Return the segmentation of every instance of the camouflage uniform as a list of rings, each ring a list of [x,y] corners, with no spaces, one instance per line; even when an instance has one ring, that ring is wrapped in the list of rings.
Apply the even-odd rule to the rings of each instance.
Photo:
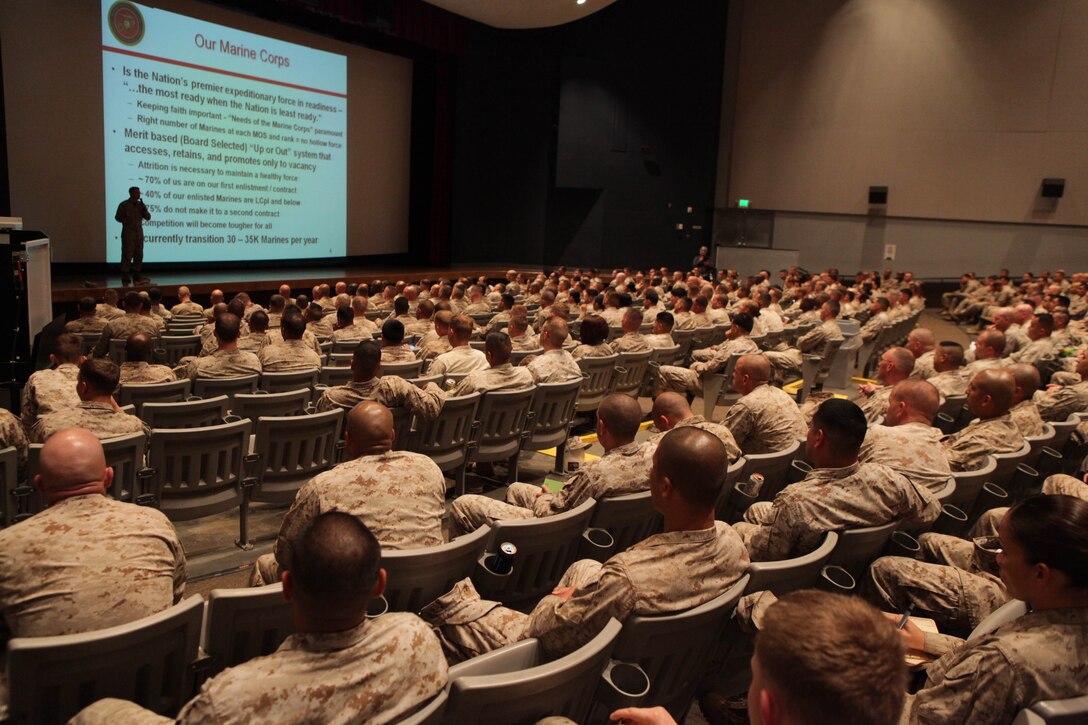
[[[142,432],[149,443],[151,431],[138,417],[118,411],[106,403],[85,401],[72,408],[41,416],[30,432],[31,442],[43,443],[56,432],[70,428],[85,428],[102,440]]]
[[[0,609],[13,637],[51,636],[92,631],[127,623],[167,609],[183,597],[186,578],[185,553],[172,525],[161,511],[113,500],[98,493],[65,498],[19,524],[0,531]]]
[[[109,344],[111,339],[126,339],[134,333],[141,332],[154,338],[160,335],[165,326],[161,318],[136,314],[127,314],[113,319],[103,327],[100,339],[93,351],[93,357],[106,357],[109,352]]]
[[[399,721],[442,692],[447,680],[447,665],[436,637],[415,614],[392,611],[376,619],[365,619],[353,629],[338,632],[293,634],[271,655],[260,657],[224,671],[204,684],[199,694],[183,708],[176,721],[181,724],[216,723],[230,725],[262,721],[316,725],[332,722],[384,724]]]
[[[871,424],[881,419],[886,415],[893,386],[887,385],[883,385],[876,388],[872,395],[863,398],[858,401],[859,406],[865,415],[867,422]]]
[[[800,337],[797,341],[795,347],[791,348],[783,343],[765,353],[768,359],[781,376],[801,374],[804,354],[820,354],[828,341],[841,340],[845,337],[835,319],[825,321]]]
[[[971,643],[960,643],[927,668],[927,683],[917,694],[907,697],[903,719],[913,725],[945,723],[1010,723],[1021,710],[1038,701],[1070,698],[1084,694],[1088,675],[1088,660],[1083,656],[1088,649],[1088,607],[1032,611]]]
[[[262,372],[297,372],[318,369],[322,366],[322,357],[317,354],[302,340],[286,340],[269,345],[261,349],[257,356],[261,367]]]
[[[927,381],[933,385],[938,391],[942,398],[946,398],[952,396],[964,395],[966,392],[967,382],[960,369],[955,369],[935,374],[933,377],[927,378]]]
[[[119,385],[146,384],[151,384],[175,381],[177,379],[175,373],[168,366],[143,362],[123,362],[120,367]]]
[[[669,391],[697,394],[702,390],[702,374],[709,375],[724,370],[733,354],[757,354],[759,350],[755,343],[747,335],[733,340],[728,340],[714,347],[695,351],[692,358],[696,360],[689,368],[663,364],[659,369],[659,388],[660,392]]]
[[[883,465],[874,463],[855,463],[843,468],[814,470],[800,482],[792,484],[779,493],[771,503],[758,503],[750,507],[736,529],[745,542],[753,561],[774,561],[800,556],[815,549],[828,531],[870,527],[898,520],[910,523],[929,523],[937,518],[941,506],[925,487],[914,485],[904,476]]]
[[[340,408],[350,410],[361,402],[369,400],[377,401],[390,408],[405,407],[413,414],[427,420],[432,420],[437,417],[441,410],[445,396],[441,388],[431,382],[423,389],[399,376],[384,376],[363,382],[350,382],[346,385],[327,388],[320,397],[316,405],[317,412],[323,412]]]
[[[723,424],[730,429],[737,443],[745,454],[760,454],[776,452],[787,448],[796,441],[805,438],[807,430],[798,406],[787,393],[768,384],[762,384],[738,400],[726,413]]]
[[[261,332],[251,331],[246,334],[239,337],[237,343],[237,349],[257,354],[265,347],[272,344],[272,339],[267,332]]]
[[[1026,399],[1012,407],[1009,412],[1023,437],[1033,437],[1041,435],[1044,431],[1045,424],[1032,400]]]
[[[986,420],[976,419],[960,431],[949,436],[945,440],[950,465],[953,471],[968,471],[982,468],[991,454],[1015,452],[1023,446],[1023,438],[1009,413]]]
[[[424,360],[433,359],[444,353],[448,352],[453,348],[447,336],[436,337],[418,346],[415,355],[416,359]]]
[[[21,407],[21,418],[24,425],[28,430],[34,425],[40,416],[73,408],[81,402],[76,390],[79,368],[77,364],[65,363],[54,369],[39,370],[31,375],[23,389]]]
[[[512,350],[521,352],[540,349],[541,345],[540,340],[538,335],[529,328],[525,333],[519,336],[511,337]]]
[[[559,586],[576,588],[570,600],[546,595],[527,616],[480,598],[468,578],[458,582],[454,589],[423,609],[422,616],[435,627],[446,653],[454,661],[463,660],[528,637],[537,637],[548,654],[555,657],[571,653],[597,635],[612,616],[622,623],[629,615],[653,616],[692,609],[722,594],[745,573],[750,560],[735,532],[725,522],[716,522],[713,528],[656,534],[611,557],[604,565],[591,560],[575,561],[560,580]]]
[[[612,349],[618,353],[634,353],[652,351],[652,346],[646,337],[637,332],[629,332],[609,343]]]
[[[720,440],[726,448],[730,464],[735,462],[742,454],[731,432],[724,425],[707,420],[702,416],[694,415],[675,424],[674,429],[689,426],[709,432]],[[655,436],[659,443],[665,433],[661,433]]]
[[[17,454],[17,462],[20,480],[22,478],[28,458],[28,450],[29,440],[25,429],[19,418],[5,408],[0,408],[0,448],[15,447]]]
[[[211,355],[191,360],[184,370],[175,368],[179,378],[202,379],[212,378],[217,379],[238,377],[261,373],[263,369],[256,354],[235,349],[217,350]]]
[[[613,349],[611,345],[605,342],[602,342],[595,345],[580,344],[570,352],[571,356],[576,360],[583,358],[606,357],[614,355],[617,351]]]
[[[81,317],[65,323],[65,333],[84,334],[88,333],[100,335],[108,321],[104,318],[95,315],[87,317]]]
[[[473,372],[468,374],[457,386],[450,395],[456,397],[467,395],[478,392],[483,393],[491,391],[510,391],[521,390],[534,386],[534,381],[532,375],[527,368],[519,367],[515,368],[509,362],[499,366]]]
[[[560,383],[573,381],[583,377],[581,369],[570,353],[562,349],[555,349],[540,354],[527,363],[527,367],[538,384],[547,383]]]
[[[100,303],[96,305],[95,314],[107,320],[115,319],[124,316],[126,313],[118,307],[112,305],[108,305],[104,303]]]
[[[324,357],[324,352],[321,348],[318,339],[308,330],[304,331],[301,339],[305,343],[320,357]],[[267,333],[269,340],[269,344],[285,341],[278,325],[275,327],[270,327]]]
[[[1051,392],[1045,391],[1037,391],[1033,397],[1033,401],[1043,421],[1058,422],[1066,420],[1070,415],[1088,409],[1088,381],[1059,388]]]
[[[414,352],[404,345],[399,345],[395,346],[383,346],[381,349],[381,356],[380,360],[382,364],[415,362],[417,358]]]
[[[653,334],[641,336],[652,348],[670,348],[675,346],[676,344],[671,335],[671,333],[663,333],[659,334]]]
[[[508,488],[505,503],[485,496],[468,494],[458,497],[451,507],[449,515],[449,534],[451,539],[498,520],[544,517],[570,510],[590,499],[599,499],[647,490],[649,486],[648,477],[659,439],[651,439],[644,442],[635,441],[607,451],[601,458],[587,462],[557,493],[544,493],[540,486],[522,483],[512,483]]]
[[[423,319],[413,318],[410,322],[405,324],[405,335],[419,335],[421,340],[423,336],[433,332],[434,326],[432,319]]]
[[[329,338],[333,331],[333,325],[335,316],[331,315],[325,315],[321,320],[307,322],[306,329],[320,339]]]
[[[919,537],[921,548],[917,559],[894,556],[881,557],[871,565],[867,584],[868,598],[878,606],[891,611],[901,611],[910,603],[915,614],[933,618],[942,632],[968,633],[984,618],[1007,601],[1007,594],[998,574],[996,564],[988,564],[978,556],[974,543],[957,537],[927,532]]]
[[[467,345],[453,347],[450,351],[437,356],[428,369],[428,375],[466,374],[474,371],[488,369],[488,364],[484,353]]]
[[[334,330],[331,334],[331,339],[338,341],[367,340],[373,339],[375,333],[380,331],[378,327],[371,321],[363,317],[356,317],[351,326]]]
[[[442,472],[429,457],[408,451],[389,451],[378,455],[367,455],[342,463],[310,480],[300,488],[291,507],[283,518],[273,553],[259,557],[251,573],[250,586],[270,585],[280,580],[280,570],[290,562],[291,543],[317,516],[330,511],[341,511],[357,517],[366,525],[386,550],[415,549],[443,545],[442,525],[446,487]]]
[[[859,334],[861,335],[863,342],[868,342],[876,338],[882,329],[892,323],[887,312],[880,312],[869,319],[861,328]]]
[[[199,304],[190,300],[186,302],[181,302],[178,304],[173,306],[170,311],[174,315],[204,315],[204,308]]]
[[[960,373],[964,380],[965,384],[970,382],[979,372],[999,368],[1005,365],[1005,361],[1000,358],[988,358],[972,361],[960,369]]]
[[[502,331],[501,323],[505,323],[509,324],[510,316],[510,311],[501,311],[494,315],[486,325],[482,326],[479,331],[484,338],[488,333]]]
[[[934,368],[935,351],[931,350],[916,358],[913,369],[909,376],[910,379],[928,380],[937,374]]]
[[[1034,364],[1046,358],[1054,358],[1058,352],[1055,338],[1048,336],[1031,342],[1022,348],[1007,356],[1010,362],[1017,363],[1021,363]]]
[[[936,494],[945,488],[952,475],[945,450],[940,440],[943,435],[941,431],[923,423],[908,423],[891,427],[884,425],[874,425],[869,427],[859,454],[859,461],[879,463],[901,473],[916,484],[923,486]]]

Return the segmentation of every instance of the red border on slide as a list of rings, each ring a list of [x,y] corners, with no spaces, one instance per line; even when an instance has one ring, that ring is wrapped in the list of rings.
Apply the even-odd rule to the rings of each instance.
[[[300,90],[323,94],[346,99],[348,95],[339,93],[303,86],[215,68],[141,53],[133,51],[103,45],[101,50],[180,66],[229,76],[244,79],[256,81]]]

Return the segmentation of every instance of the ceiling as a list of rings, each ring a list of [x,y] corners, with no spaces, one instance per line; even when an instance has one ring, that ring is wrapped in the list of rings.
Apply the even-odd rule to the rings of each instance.
[[[588,0],[580,5],[574,0],[426,0],[431,4],[470,19],[498,28],[523,29],[548,27],[568,23],[590,15],[612,4],[616,0]]]

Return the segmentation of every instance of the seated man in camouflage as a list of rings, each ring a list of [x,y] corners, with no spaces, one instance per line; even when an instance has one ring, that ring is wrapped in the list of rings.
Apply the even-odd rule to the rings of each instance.
[[[723,593],[744,574],[750,562],[736,533],[726,524],[714,519],[714,508],[728,462],[725,449],[716,437],[692,426],[666,433],[652,458],[649,482],[654,508],[664,516],[664,533],[656,534],[601,563],[590,560],[574,562],[550,595],[544,597],[528,615],[501,606],[498,602],[482,600],[468,578],[457,583],[452,590],[423,609],[422,616],[433,625],[451,662],[463,660],[531,636],[539,639],[545,651],[553,657],[570,653],[598,634],[612,616],[622,622],[631,614],[648,615],[672,613],[696,607]]]
[[[119,372],[119,385],[134,384],[151,384],[175,381],[176,376],[172,369],[167,366],[149,362],[154,351],[153,339],[144,332],[137,332],[130,335],[126,343],[126,361],[121,364]]]
[[[151,431],[138,417],[120,411],[112,396],[118,385],[119,367],[110,359],[90,358],[81,363],[75,389],[81,402],[73,408],[58,411],[41,417],[30,431],[31,442],[43,443],[57,432],[69,428],[85,428],[102,440],[142,432],[149,441]]]
[[[396,375],[381,376],[381,349],[376,341],[364,340],[356,346],[351,363],[352,381],[345,385],[325,389],[316,405],[317,411],[322,412],[339,408],[350,410],[363,400],[374,400],[390,408],[399,407],[407,408],[411,413],[427,420],[433,420],[441,410],[445,396],[444,392],[434,383],[429,383],[422,389],[405,379]]]
[[[388,408],[377,402],[364,400],[348,413],[344,438],[348,460],[315,477],[302,486],[282,522],[273,553],[260,556],[251,572],[250,586],[269,585],[280,580],[280,572],[289,566],[292,540],[317,516],[327,511],[338,510],[357,516],[387,549],[411,549],[437,546],[443,544],[442,527],[446,486],[442,472],[431,459],[418,453],[392,450],[394,440],[393,417]]]
[[[447,681],[447,665],[437,638],[415,614],[392,611],[372,620],[366,617],[368,603],[383,593],[387,577],[381,566],[381,545],[363,523],[346,513],[331,511],[318,516],[294,539],[289,566],[282,574],[283,596],[292,606],[297,629],[271,654],[227,669],[205,683],[196,697],[183,707],[176,721],[158,716],[132,703],[115,699],[100,700],[77,715],[73,723],[84,725],[122,722],[238,725],[259,721],[315,725],[331,722],[397,722],[414,713],[443,690]]]
[[[951,472],[945,448],[940,441],[944,433],[930,425],[939,406],[939,396],[935,387],[925,380],[905,380],[896,384],[890,393],[885,422],[881,425],[870,425],[859,454],[859,461],[879,463],[901,473],[913,482],[937,493],[946,488],[951,477]]]
[[[722,424],[729,428],[742,451],[746,454],[763,454],[785,450],[805,436],[806,427],[800,410],[792,397],[780,389],[769,384],[771,365],[764,355],[753,354],[742,356],[735,366],[732,383],[734,389],[743,396],[728,409]]]
[[[1040,371],[1034,365],[1025,363],[1017,363],[1006,368],[1012,375],[1015,383],[1013,401],[1009,412],[1022,436],[1031,437],[1043,435],[1045,424],[1033,400],[1034,394],[1039,390],[1041,383]]]
[[[967,382],[962,373],[962,368],[964,360],[964,351],[962,345],[954,342],[942,341],[935,350],[933,365],[935,374],[927,379],[938,391],[943,398],[965,394]]]
[[[107,323],[107,319],[97,314],[96,303],[93,297],[85,297],[80,300],[78,307],[79,317],[65,324],[65,333],[100,334]]]
[[[661,391],[671,391],[696,394],[702,391],[702,376],[716,373],[725,369],[733,354],[759,354],[759,347],[751,340],[750,335],[754,322],[753,318],[747,313],[738,313],[732,316],[732,324],[726,334],[727,339],[719,345],[692,353],[694,361],[689,368],[667,365],[660,366],[659,386]]]
[[[282,340],[263,346],[257,356],[263,372],[298,372],[319,369],[322,364],[322,358],[302,339],[307,327],[302,315],[291,309],[282,315],[280,328]]]
[[[966,405],[971,413],[979,417],[962,430],[949,436],[945,440],[950,465],[953,471],[967,471],[982,468],[991,454],[1015,452],[1023,446],[1023,438],[1009,412],[1013,399],[1015,384],[1012,374],[1003,369],[989,369],[978,373],[968,385]]]
[[[253,353],[237,349],[237,341],[241,331],[241,321],[238,316],[229,312],[225,312],[214,318],[214,336],[217,346],[215,352],[207,356],[192,359],[175,370],[179,377],[187,377],[193,379],[215,378],[216,379],[238,377],[261,373],[262,369],[259,358]]]
[[[672,392],[659,395],[653,402],[651,418],[661,436],[673,429],[690,426],[709,432],[720,440],[726,449],[730,465],[741,457],[741,452],[728,428],[721,424],[708,421],[702,416],[696,416],[684,396]]]
[[[902,347],[892,347],[881,355],[876,374],[880,385],[868,383],[857,386],[863,397],[858,402],[868,422],[872,423],[883,417],[887,410],[890,393],[896,384],[909,378],[914,366],[915,358],[910,351]]]
[[[113,477],[99,440],[91,432],[71,427],[52,436],[41,449],[39,473],[33,482],[48,507],[21,523],[0,531],[0,609],[9,637],[38,637],[80,633],[124,624],[169,608],[181,599],[186,585],[186,563],[184,551],[171,522],[157,509],[117,501],[107,496]]]
[[[507,491],[505,503],[482,495],[466,495],[456,498],[450,510],[450,539],[497,520],[508,519],[525,519],[548,516],[572,509],[591,498],[598,499],[646,490],[653,453],[657,445],[657,439],[641,442],[634,441],[643,415],[637,400],[622,394],[611,394],[602,401],[597,412],[597,435],[605,453],[601,458],[588,462],[555,494],[542,487],[523,483],[512,483]]]
[[[539,335],[539,343],[544,351],[541,355],[532,356],[522,363],[530,370],[536,383],[560,383],[580,379],[583,374],[576,360],[562,347],[569,334],[567,322],[561,318],[553,317],[544,324]]]
[[[526,367],[513,367],[510,362],[511,350],[510,337],[504,332],[492,332],[487,335],[485,342],[485,355],[489,365],[487,369],[473,371],[460,381],[452,392],[450,396],[462,396],[478,392],[522,390],[534,386],[533,376]]]
[[[820,355],[828,341],[842,340],[844,336],[837,322],[840,310],[839,302],[829,300],[821,306],[819,313],[821,324],[798,338],[794,348],[782,343],[765,353],[781,380],[786,380],[800,375],[805,354]]]
[[[1082,347],[1076,357],[1076,372],[1080,381],[1067,385],[1050,384],[1046,390],[1035,393],[1033,400],[1040,415],[1044,421],[1057,422],[1066,420],[1071,415],[1088,409],[1088,347]]]
[[[39,416],[76,407],[81,402],[75,388],[79,372],[79,367],[84,359],[82,352],[82,343],[79,337],[71,333],[65,333],[58,336],[54,342],[50,360],[54,368],[48,368],[32,373],[23,388],[20,411],[23,425],[29,431],[37,421]]]
[[[934,521],[939,513],[939,503],[928,490],[888,467],[878,463],[861,463],[857,458],[867,430],[864,415],[855,403],[840,399],[830,399],[823,402],[815,413],[806,439],[805,454],[815,468],[804,479],[785,488],[770,502],[754,503],[745,513],[744,520],[734,527],[744,540],[753,561],[775,561],[803,555],[815,549],[828,531],[871,527],[897,520],[920,524]]]
[[[622,353],[631,353],[646,352],[652,350],[651,345],[640,332],[642,321],[642,311],[630,306],[625,312],[622,322],[623,335],[614,340],[610,345],[614,351]]]
[[[93,351],[94,357],[106,357],[109,353],[110,339],[127,339],[133,332],[144,332],[152,337],[157,337],[165,326],[161,318],[151,316],[148,311],[146,300],[136,291],[129,291],[125,296],[125,314],[110,320],[103,328],[100,338]]]

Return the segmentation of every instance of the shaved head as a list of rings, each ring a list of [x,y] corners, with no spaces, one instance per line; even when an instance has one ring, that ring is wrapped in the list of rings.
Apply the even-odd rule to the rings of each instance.
[[[349,453],[355,458],[366,455],[386,452],[392,448],[394,436],[392,412],[384,405],[375,401],[363,401],[352,408],[347,417],[346,438]]]
[[[925,380],[903,380],[895,385],[890,394],[889,403],[889,411],[897,406],[899,402],[905,403],[908,410],[918,418],[930,421],[935,417],[940,405],[940,395],[935,386]]]
[[[744,355],[736,362],[736,369],[741,370],[743,374],[747,374],[755,381],[765,382],[770,379],[771,367],[769,360],[765,356],[753,354],[754,355]]]
[[[125,348],[127,361],[132,362],[144,362],[148,361],[153,348],[153,344],[150,336],[142,332],[137,332],[130,335],[127,340]]]
[[[1012,374],[1015,385],[1013,404],[1017,404],[1026,399],[1031,399],[1034,394],[1041,386],[1041,376],[1038,370],[1033,364],[1020,363],[1008,367],[1007,371]]]
[[[562,347],[569,333],[568,323],[561,318],[553,317],[543,325],[541,333],[545,342],[553,349]]]
[[[919,327],[910,332],[906,346],[916,357],[930,350],[934,347],[936,341],[933,332],[927,328]]]
[[[692,416],[692,411],[686,397],[674,392],[665,392],[654,399],[651,414],[652,418],[661,430],[670,430],[675,423]],[[664,419],[669,427],[662,429],[658,421]]]
[[[624,444],[633,441],[642,419],[642,410],[636,399],[630,396],[620,393],[614,393],[605,397],[598,408],[597,415],[599,422],[603,424],[609,433]]]
[[[705,514],[712,514],[728,467],[728,456],[723,442],[712,434],[699,428],[685,426],[668,432],[661,440],[654,455],[651,481],[659,481],[663,478],[667,478],[688,507]]]
[[[976,374],[969,385],[968,396],[968,404],[971,412],[984,417],[994,417],[1005,414],[1012,405],[1015,389],[1015,381],[1011,372],[1003,369],[982,370]],[[975,396],[979,401],[972,406],[972,393],[971,388],[975,388]],[[984,412],[990,414],[984,416]]]
[[[104,451],[98,438],[88,430],[79,428],[69,428],[56,433],[49,438],[41,449],[39,473],[34,482],[50,500],[69,493],[93,487],[107,487],[112,479],[112,469],[107,472]]]

